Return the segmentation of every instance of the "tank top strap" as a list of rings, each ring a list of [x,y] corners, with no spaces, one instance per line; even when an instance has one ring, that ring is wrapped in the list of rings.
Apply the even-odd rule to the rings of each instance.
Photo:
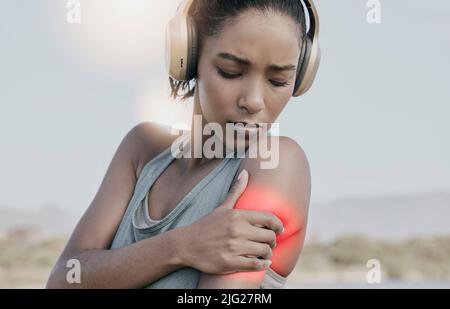
[[[140,201],[145,197],[146,192],[148,189],[170,163],[174,160],[175,156],[179,156],[181,152],[185,147],[184,145],[189,141],[190,134],[185,133],[176,139],[176,144],[173,143],[145,164],[136,182],[133,195],[128,205],[117,233],[124,233],[123,229],[126,229],[127,223],[131,219],[131,215],[139,205]],[[177,147],[175,146],[182,144],[184,148]],[[175,153],[173,155],[172,153],[173,148]]]
[[[136,183],[135,193],[138,197],[138,200],[142,200],[146,192],[151,185],[159,176],[170,164],[174,159],[181,156],[183,151],[186,149],[186,145],[189,143],[190,133],[185,133],[179,137],[169,146],[148,162],[145,165],[142,170]]]

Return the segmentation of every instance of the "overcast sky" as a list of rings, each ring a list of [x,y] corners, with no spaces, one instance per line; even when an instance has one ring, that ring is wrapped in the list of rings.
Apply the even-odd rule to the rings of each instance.
[[[77,211],[83,211],[93,199],[113,155],[122,138],[133,126],[142,121],[175,122],[190,118],[190,108],[170,105],[166,99],[167,79],[164,66],[164,30],[179,1],[143,0],[97,0],[81,1],[82,15],[81,24],[67,24],[65,0],[0,0],[0,207],[35,208],[52,203]],[[412,0],[382,1],[382,24],[369,24],[366,20],[366,0],[315,0],[321,20],[322,63],[316,83],[307,95],[292,99],[279,118],[281,134],[292,137],[302,146],[309,158],[313,181],[312,203],[331,201],[337,198],[450,191],[450,60],[450,2],[445,0],[424,1]]]

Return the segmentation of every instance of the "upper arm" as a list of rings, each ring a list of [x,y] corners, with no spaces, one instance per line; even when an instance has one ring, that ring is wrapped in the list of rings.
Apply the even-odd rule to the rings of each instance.
[[[273,213],[282,221],[285,229],[283,234],[277,236],[277,245],[273,250],[271,269],[281,276],[287,277],[295,267],[301,251],[306,231],[307,217],[311,190],[309,165],[305,153],[295,141],[285,137],[279,137],[279,161],[274,169],[261,169],[261,159],[247,159],[240,169],[246,169],[249,173],[249,181],[247,187],[235,205],[236,209],[244,209],[266,211]],[[243,272],[227,275],[213,276],[202,274],[201,287],[226,287],[255,288],[259,287],[265,275],[265,271],[257,271],[253,272]]]
[[[80,219],[63,252],[60,259],[64,259],[88,249],[104,249],[109,247],[111,242],[133,193],[136,180],[136,169],[139,163],[139,154],[142,147],[142,136],[143,130],[148,130],[149,123],[141,123],[130,130],[122,140],[115,153],[107,169],[106,173],[96,194],[88,208]]]

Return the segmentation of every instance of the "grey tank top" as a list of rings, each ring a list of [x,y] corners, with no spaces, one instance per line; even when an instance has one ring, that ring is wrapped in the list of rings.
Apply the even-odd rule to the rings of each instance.
[[[111,244],[111,249],[123,247],[144,239],[149,238],[175,228],[190,225],[211,212],[224,201],[240,166],[241,159],[232,153],[225,158],[184,197],[169,214],[159,220],[151,220],[148,211],[148,193],[153,184],[174,159],[181,155],[183,150],[189,150],[190,132],[182,137],[183,149],[177,148],[176,152],[172,154],[171,145],[147,163],[143,168],[136,183],[133,195]],[[145,288],[167,288],[192,289],[197,287],[201,274],[199,270],[185,266],[145,286]],[[269,269],[260,288],[282,288],[287,279]]]

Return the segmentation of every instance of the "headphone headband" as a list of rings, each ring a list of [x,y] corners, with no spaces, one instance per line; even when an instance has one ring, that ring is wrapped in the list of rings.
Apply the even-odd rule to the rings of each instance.
[[[310,28],[308,32],[311,36],[312,37],[318,39],[319,33],[319,19],[317,11],[315,6],[312,0],[303,0],[304,3],[307,9],[308,13],[310,17]]]

